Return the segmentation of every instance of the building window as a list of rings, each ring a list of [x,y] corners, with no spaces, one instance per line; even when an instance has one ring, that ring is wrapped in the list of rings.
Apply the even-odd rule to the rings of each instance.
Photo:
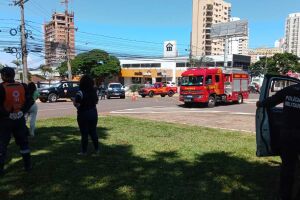
[[[151,68],[160,68],[161,67],[161,63],[152,63],[151,66]]]
[[[139,64],[132,64],[131,67],[136,68],[140,68],[142,66]]]
[[[186,67],[186,63],[176,63],[176,67]]]
[[[132,77],[132,83],[135,84],[141,84],[142,83],[141,78],[137,77]]]
[[[130,68],[132,66],[129,64],[123,64],[123,68]]]
[[[141,67],[144,68],[150,68],[151,66],[151,64],[141,64]]]

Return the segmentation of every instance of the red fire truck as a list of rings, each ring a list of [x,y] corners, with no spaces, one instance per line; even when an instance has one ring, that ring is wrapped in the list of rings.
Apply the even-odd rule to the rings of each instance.
[[[182,73],[182,83],[180,89],[180,101],[184,102],[186,106],[195,103],[206,103],[210,107],[214,107],[217,102],[230,102],[243,103],[243,100],[249,98],[248,86],[249,84],[249,77],[248,73],[241,70],[235,69],[230,69],[226,70],[222,68],[192,68]]]

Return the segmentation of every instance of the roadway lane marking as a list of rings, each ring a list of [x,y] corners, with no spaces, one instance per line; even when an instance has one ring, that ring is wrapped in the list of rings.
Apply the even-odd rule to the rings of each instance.
[[[255,113],[237,112],[223,111],[219,111],[209,110],[211,111],[203,110],[198,110],[194,108],[187,110],[180,109],[178,108],[160,107],[143,107],[145,108],[129,109],[112,111],[109,113],[114,114],[159,114],[178,113],[195,113],[214,114],[223,114],[238,115],[251,116],[255,116]],[[168,109],[167,110],[167,111],[164,110]]]

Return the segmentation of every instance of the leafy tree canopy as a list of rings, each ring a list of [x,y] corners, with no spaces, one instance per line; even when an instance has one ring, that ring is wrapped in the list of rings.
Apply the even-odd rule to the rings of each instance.
[[[74,75],[78,75],[87,74],[92,76],[93,77],[103,77],[108,76],[115,75],[119,73],[121,69],[119,59],[114,56],[109,55],[108,53],[102,50],[95,49],[88,52],[83,53],[79,54],[71,61],[72,69],[72,74]],[[67,63],[65,62],[64,61],[58,69],[59,73],[64,76],[67,74]]]
[[[285,74],[289,72],[289,71],[296,72],[300,72],[300,68],[299,59],[297,56],[290,53],[277,53],[279,54],[275,54],[273,57],[267,58],[263,58],[258,61],[252,65],[250,67],[251,74],[254,76],[258,76],[259,75],[268,73],[269,74]]]

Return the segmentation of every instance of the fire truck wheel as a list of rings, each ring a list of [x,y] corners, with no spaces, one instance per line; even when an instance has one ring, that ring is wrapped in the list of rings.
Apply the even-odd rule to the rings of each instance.
[[[242,104],[243,102],[243,96],[240,94],[238,97],[238,101],[237,102],[238,104]]]
[[[215,102],[215,97],[214,96],[210,96],[208,100],[208,107],[211,108],[215,107],[216,101]]]
[[[165,94],[161,94],[161,97],[165,97],[166,95]]]
[[[173,91],[169,91],[168,94],[169,97],[171,97],[175,94],[174,93]]]
[[[152,91],[149,92],[149,97],[153,98],[152,97],[154,96],[154,92]]]

